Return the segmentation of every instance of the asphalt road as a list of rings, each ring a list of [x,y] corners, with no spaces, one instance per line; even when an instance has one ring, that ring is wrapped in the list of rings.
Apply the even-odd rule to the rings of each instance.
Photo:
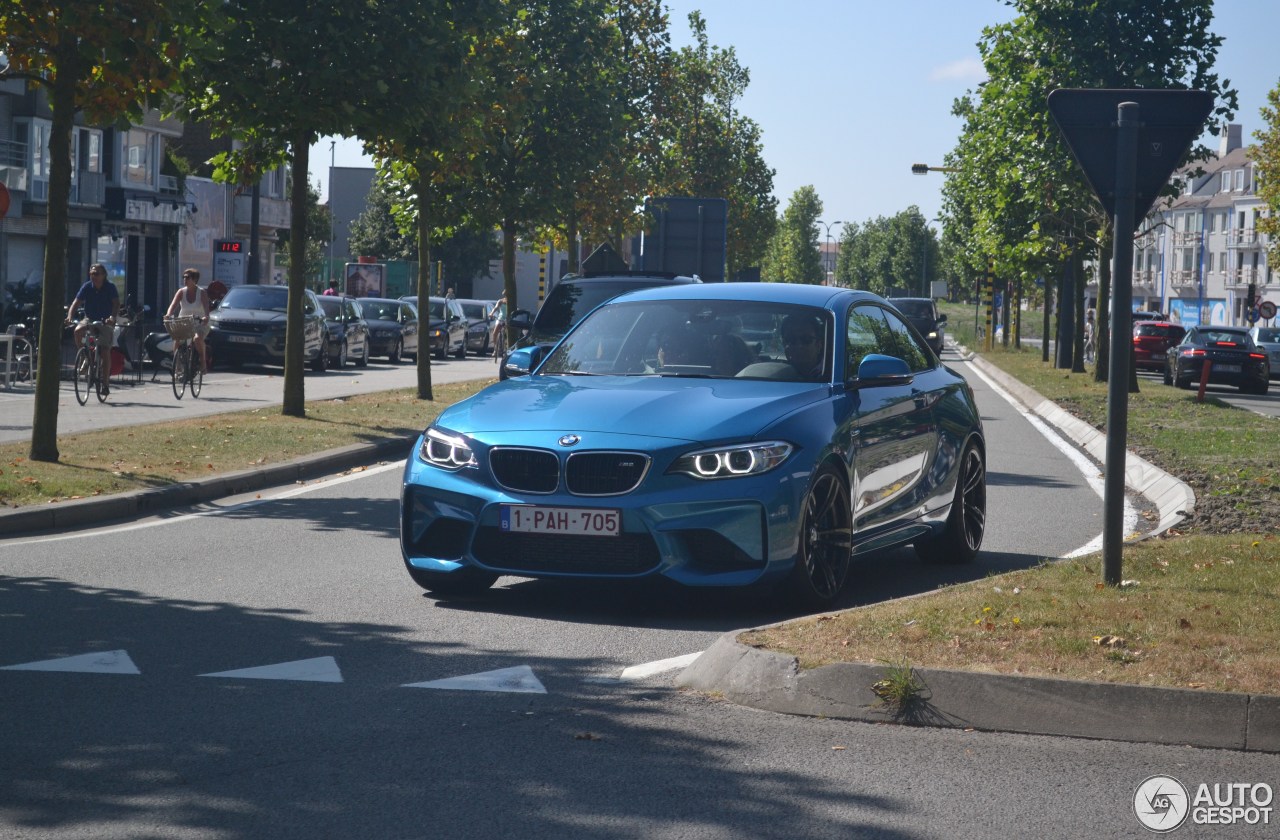
[[[76,402],[71,382],[61,382],[58,418],[59,435],[94,429],[137,425],[282,404],[283,374],[280,368],[248,367],[241,370],[215,370],[205,377],[200,397],[195,399],[189,393],[180,400],[175,399],[167,370],[152,383],[148,372],[138,384],[114,384],[105,404],[92,397],[84,407]],[[366,369],[350,366],[341,370],[331,369],[321,374],[306,372],[304,383],[306,399],[330,399],[348,395],[417,386],[416,364],[406,361],[396,366],[375,358]],[[34,410],[34,387],[29,383],[20,383],[7,390],[0,387],[0,443],[30,439]],[[470,356],[466,359],[432,360],[432,383],[437,384],[498,377],[494,359]]]
[[[398,464],[116,526],[46,538],[0,541],[0,706],[8,723],[0,737],[0,838],[533,837],[613,838],[1138,836],[1132,801],[1137,786],[1152,773],[1169,773],[1188,783],[1278,782],[1280,756],[891,726],[791,717],[750,710],[670,687],[679,667],[726,631],[788,618],[765,593],[702,592],[658,586],[603,587],[505,578],[483,599],[437,601],[414,587],[402,568],[397,545]],[[979,561],[967,569],[925,567],[907,549],[860,562],[845,606],[908,595],[1080,550],[1101,530],[1101,501],[1069,446],[1060,448],[986,382],[973,378],[991,448],[988,537]],[[341,377],[308,376],[308,394]],[[1265,836],[1256,828],[1233,826],[1229,837]]]

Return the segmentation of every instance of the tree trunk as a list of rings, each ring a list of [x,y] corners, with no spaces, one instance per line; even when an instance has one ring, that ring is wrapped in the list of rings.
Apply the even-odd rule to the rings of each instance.
[[[282,414],[286,416],[305,417],[305,360],[303,309],[306,274],[305,262],[307,225],[307,177],[311,137],[309,132],[301,132],[292,140],[292,159],[290,254],[300,257],[289,260]],[[252,258],[257,261],[259,244],[254,242],[250,244]],[[321,353],[327,352],[322,340]]]
[[[420,268],[417,287],[419,319],[418,351],[416,357],[418,398],[424,400],[434,400],[433,391],[430,348],[426,328],[430,311],[430,196],[431,186],[427,177],[419,174],[414,185],[417,198],[417,231],[419,264]],[[415,167],[416,172],[430,171],[423,167]]]
[[[1050,359],[1050,339],[1053,334],[1051,330],[1052,319],[1053,283],[1052,278],[1047,272],[1044,280],[1042,339],[1042,362],[1048,363]]]
[[[39,346],[42,350],[38,360],[32,435],[29,456],[32,461],[55,462],[60,458],[57,442],[58,410],[61,370],[61,354],[66,286],[68,232],[68,209],[72,175],[71,142],[75,109],[75,86],[79,73],[75,44],[57,48],[58,69],[51,96],[52,121],[49,141],[50,171],[47,226],[43,278]]]
[[[1086,313],[1085,300],[1086,286],[1083,268],[1083,253],[1074,241],[1071,257],[1074,277],[1075,310],[1074,315],[1075,323],[1074,346],[1072,369],[1072,373],[1085,373],[1084,352]]]
[[[512,347],[516,338],[512,329],[510,316],[519,308],[515,278],[515,251],[516,233],[514,219],[504,218],[502,222],[502,266],[505,292],[508,305],[508,318],[506,323],[508,348]]]

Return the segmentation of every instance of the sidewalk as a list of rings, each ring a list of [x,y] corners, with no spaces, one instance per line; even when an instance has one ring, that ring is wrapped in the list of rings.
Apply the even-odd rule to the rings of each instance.
[[[743,629],[723,635],[676,679],[679,686],[715,693],[736,704],[780,713],[856,720],[1253,751],[1280,752],[1280,697],[1096,683],[930,669],[914,669],[925,689],[916,705],[895,716],[884,708],[871,686],[886,677],[884,666],[852,663],[801,670],[795,657],[749,647],[736,641]],[[964,359],[1101,463],[1105,461],[1105,436],[976,355]],[[1159,521],[1148,537],[1168,529],[1194,507],[1195,497],[1187,485],[1130,452],[1126,465],[1126,484],[1158,509]]]

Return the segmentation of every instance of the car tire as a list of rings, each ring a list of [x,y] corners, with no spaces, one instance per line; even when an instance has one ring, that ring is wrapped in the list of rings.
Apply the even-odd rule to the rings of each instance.
[[[489,589],[497,580],[497,574],[481,572],[474,569],[461,569],[455,572],[445,573],[428,571],[410,566],[406,566],[412,579],[423,589],[432,593],[445,596],[456,596],[477,595]]]
[[[800,524],[797,552],[789,583],[789,598],[795,606],[807,610],[824,610],[833,606],[843,590],[847,581],[852,557],[852,527],[849,489],[840,474],[831,465],[825,465],[815,474],[805,498]]]
[[[464,338],[453,357],[457,359],[465,359],[467,355],[466,343]]]
[[[367,341],[362,346],[362,352],[360,356],[356,361],[357,366],[364,368],[368,367],[369,359],[369,347]]]
[[[1190,389],[1191,385],[1189,378],[1184,380],[1181,374],[1182,373],[1180,365],[1176,365],[1172,374],[1174,386],[1181,389]]]
[[[388,355],[389,361],[393,364],[399,364],[402,358],[402,340],[397,340],[393,346],[391,351]]]
[[[975,443],[968,443],[961,459],[952,506],[943,530],[939,535],[917,541],[914,545],[917,554],[924,562],[934,564],[962,564],[974,561],[981,546],[985,530],[986,503],[985,466],[983,455]]]
[[[1168,386],[1173,384],[1173,379],[1170,372],[1168,365],[1166,364],[1163,371],[1163,384]]]
[[[345,368],[348,362],[346,342],[345,339],[340,343],[338,358],[336,362],[336,368],[340,370]]]
[[[316,357],[312,362],[313,370],[317,373],[324,373],[328,368],[329,355],[327,346],[322,344]]]
[[[446,359],[447,353],[447,343],[442,343],[439,349],[434,354],[436,359],[442,361]]]

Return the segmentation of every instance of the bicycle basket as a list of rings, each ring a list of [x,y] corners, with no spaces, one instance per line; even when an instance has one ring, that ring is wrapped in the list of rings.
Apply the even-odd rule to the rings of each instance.
[[[165,325],[171,337],[176,341],[184,341],[193,338],[195,334],[195,319],[190,316],[184,316],[165,319]]]

